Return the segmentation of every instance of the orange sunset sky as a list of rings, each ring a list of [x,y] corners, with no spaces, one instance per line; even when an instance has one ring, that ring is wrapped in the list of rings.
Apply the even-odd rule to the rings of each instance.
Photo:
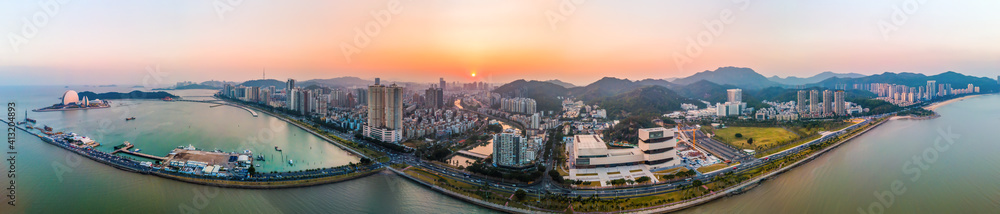
[[[520,79],[561,79],[581,86],[606,76],[635,79],[681,77],[723,66],[749,67],[766,76],[809,76],[825,71],[871,74],[889,71],[935,74],[951,70],[977,76],[994,76],[1000,73],[1000,30],[999,1],[935,1],[913,5],[893,0],[803,1],[784,0],[766,1],[596,1],[417,1],[264,1],[246,0],[236,5],[222,1],[42,1],[0,2],[0,33],[8,38],[0,43],[0,71],[5,77],[0,84],[139,84],[148,73],[146,67],[159,67],[164,82],[217,80],[242,81],[259,78],[264,67],[269,78],[282,80],[286,78],[307,79],[351,76],[399,81],[432,82],[442,77],[450,81],[486,81],[499,83]],[[356,42],[359,30],[369,38],[365,46]],[[692,44],[700,50],[691,55]],[[678,64],[678,55],[688,60]],[[911,8],[897,13],[897,7]],[[885,31],[887,23],[893,30]]]

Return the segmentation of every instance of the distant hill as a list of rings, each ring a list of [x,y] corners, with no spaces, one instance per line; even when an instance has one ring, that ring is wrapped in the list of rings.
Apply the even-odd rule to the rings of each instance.
[[[781,78],[777,76],[773,76],[768,78],[767,79],[780,84],[791,85],[801,85],[817,83],[832,77],[845,78],[856,78],[865,77],[866,75],[854,73],[836,73],[828,71],[815,75],[811,77],[803,78],[791,76],[785,78]]]
[[[108,100],[115,99],[161,99],[165,97],[177,98],[179,96],[176,96],[167,92],[160,91],[158,92],[144,92],[136,90],[128,93],[113,92],[103,93],[98,94],[90,91],[86,91],[78,93],[79,98],[86,97],[91,100],[96,99]]]
[[[285,89],[286,87],[286,82],[273,79],[268,79],[264,80],[252,80],[241,83],[240,85],[250,87],[259,87],[263,88],[267,87],[274,86],[276,90]]]
[[[839,78],[835,77],[807,86],[818,86],[832,88],[838,85],[846,85],[853,88],[853,84],[886,83],[904,85],[913,87],[926,85],[928,80],[935,80],[937,84],[951,84],[953,88],[966,88],[969,83],[980,87],[981,92],[988,93],[992,93],[1000,91],[1000,85],[998,85],[996,80],[990,78],[970,76],[951,71],[931,76],[927,76],[923,74],[913,73],[898,73],[886,72],[882,74],[873,75],[859,78]]]
[[[324,79],[314,79],[300,82],[301,87],[306,87],[310,85],[318,85],[332,87],[336,88],[337,87],[349,88],[354,87],[363,87],[374,84],[374,80],[366,80],[356,77],[336,77],[338,78]],[[382,81],[382,85],[388,85],[392,83],[386,81]]]
[[[646,79],[638,81],[635,82],[641,85],[657,85],[665,87],[669,89],[672,89],[679,86],[679,85],[672,83],[667,80],[661,79]]]
[[[556,112],[561,111],[561,100],[557,99],[558,96],[567,96],[569,90],[561,86],[549,82],[535,81],[526,81],[522,79],[501,86],[493,91],[507,97],[525,97],[535,99],[537,108],[542,111],[552,111]]]
[[[729,67],[722,67],[712,71],[705,71],[697,73],[691,76],[675,80],[671,83],[685,85],[697,82],[702,80],[706,80],[718,84],[726,85],[726,84],[735,86],[746,89],[757,89],[775,86],[780,86],[781,84],[772,81],[760,74],[749,68]]]
[[[570,83],[564,82],[560,80],[556,79],[552,79],[554,80],[543,81],[545,82],[552,83],[563,87],[569,89],[567,88],[571,88],[578,87]]]
[[[687,103],[699,105],[702,103],[684,97],[662,86],[643,86],[634,90],[612,96],[594,100],[588,103],[596,104],[606,109],[607,113],[610,118],[624,118],[632,116],[655,117],[671,111],[681,110],[680,103]]]
[[[577,87],[570,90],[572,95],[580,100],[587,102],[612,96],[633,90],[643,86],[627,79],[621,79],[610,77],[605,77],[584,87]]]

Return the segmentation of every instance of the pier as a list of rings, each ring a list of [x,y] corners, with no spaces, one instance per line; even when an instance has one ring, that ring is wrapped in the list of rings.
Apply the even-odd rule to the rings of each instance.
[[[181,99],[177,99],[173,101],[194,102],[206,103],[213,104],[217,104],[209,107],[216,107],[220,105],[226,105],[235,107],[243,109],[249,112],[253,117],[257,117],[260,116],[256,112],[249,108],[242,106],[225,102],[216,102],[220,100],[195,100]]]
[[[121,152],[141,157],[162,161],[166,160],[166,158],[147,154],[129,151],[129,149],[133,148],[135,144],[131,144],[126,142],[128,144],[124,147],[119,149],[112,152],[111,153],[112,155],[116,153]]]

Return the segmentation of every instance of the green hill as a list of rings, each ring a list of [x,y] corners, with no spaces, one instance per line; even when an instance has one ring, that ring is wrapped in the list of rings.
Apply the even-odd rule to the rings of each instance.
[[[689,103],[703,106],[700,102],[686,98],[662,86],[643,86],[643,87],[624,93],[587,102],[590,104],[596,104],[606,109],[610,118],[624,118],[632,116],[655,117],[671,111],[681,110],[680,103]]]
[[[522,79],[501,86],[493,91],[507,97],[525,97],[534,99],[536,102],[537,109],[543,111],[551,111],[558,112],[562,110],[561,101],[556,97],[567,96],[568,92],[568,89],[552,83],[539,81],[526,81]]]

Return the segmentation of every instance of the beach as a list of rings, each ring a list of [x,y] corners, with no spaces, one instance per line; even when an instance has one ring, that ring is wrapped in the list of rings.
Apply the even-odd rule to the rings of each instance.
[[[934,103],[930,105],[924,107],[924,109],[930,110],[933,111],[937,108],[946,105],[967,99],[977,97],[982,95],[980,94],[976,94],[978,95],[972,95],[951,99],[945,101]]]

